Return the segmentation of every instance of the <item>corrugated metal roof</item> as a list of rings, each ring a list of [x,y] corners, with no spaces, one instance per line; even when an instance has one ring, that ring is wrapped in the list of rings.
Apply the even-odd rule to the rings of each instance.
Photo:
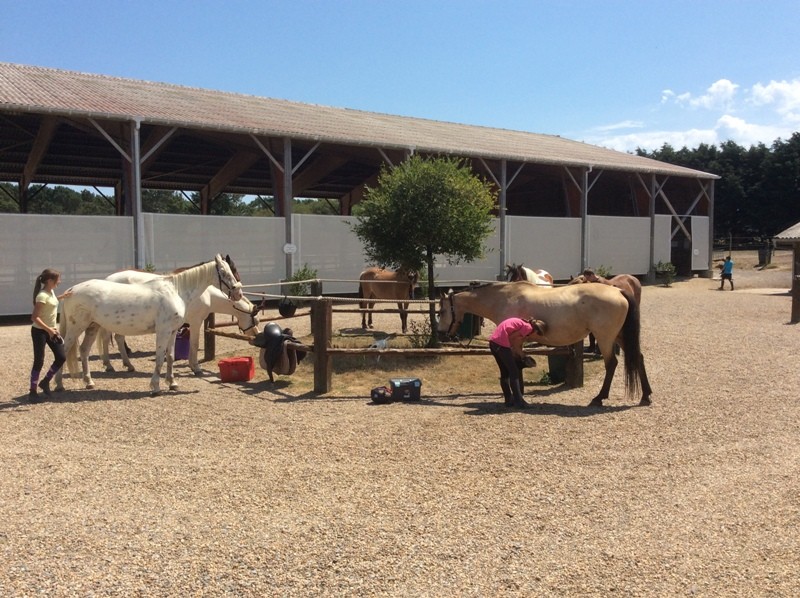
[[[800,241],[800,221],[792,226],[781,232],[775,235],[774,238],[779,241],[794,242]]]
[[[711,174],[555,136],[331,107],[160,83],[0,62],[0,110],[124,120],[141,119],[142,123],[311,140],[342,144],[416,150],[426,152],[545,164],[588,167],[706,179],[719,177]]]

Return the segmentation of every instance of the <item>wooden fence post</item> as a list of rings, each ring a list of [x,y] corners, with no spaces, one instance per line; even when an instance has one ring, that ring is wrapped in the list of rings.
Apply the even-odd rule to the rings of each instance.
[[[215,359],[216,336],[212,330],[215,324],[215,316],[214,312],[211,312],[206,319],[204,323],[204,361],[211,361]],[[190,331],[190,334],[200,334],[200,331]]]
[[[579,388],[584,386],[583,348],[583,338],[582,340],[570,346],[570,353],[567,359],[565,367],[565,383],[568,388]]]
[[[331,347],[332,325],[332,300],[328,298],[312,302],[311,311],[311,320],[313,337],[314,355],[314,393],[325,393],[330,392],[332,385],[332,355],[327,351]]]

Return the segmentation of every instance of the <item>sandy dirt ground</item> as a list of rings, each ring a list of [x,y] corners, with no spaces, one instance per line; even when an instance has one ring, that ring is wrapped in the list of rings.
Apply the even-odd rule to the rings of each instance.
[[[641,341],[654,394],[652,407],[640,407],[622,392],[621,365],[606,408],[586,407],[599,388],[602,374],[590,373],[583,388],[529,388],[530,411],[511,411],[498,407],[498,392],[464,388],[427,371],[421,402],[374,405],[362,393],[317,397],[265,382],[263,371],[250,383],[232,384],[191,376],[184,362],[178,367],[180,390],[151,398],[147,391],[152,360],[145,340],[135,339],[137,373],[106,374],[92,361],[97,390],[85,390],[74,380],[51,401],[33,405],[24,400],[32,355],[28,325],[0,326],[0,495],[4,514],[0,530],[0,596],[486,596],[795,596],[800,594],[800,399],[797,370],[800,328],[789,323],[791,272],[785,265],[758,271],[745,254],[735,255],[737,291],[718,291],[719,280],[697,278],[643,288]],[[234,354],[242,341],[219,339],[218,354]],[[357,327],[358,322],[339,321],[337,327]],[[365,389],[375,378],[365,371]]]

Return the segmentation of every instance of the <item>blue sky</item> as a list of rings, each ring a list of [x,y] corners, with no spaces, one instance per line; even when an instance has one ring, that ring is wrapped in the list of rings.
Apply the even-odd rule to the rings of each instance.
[[[800,128],[800,10],[796,0],[496,1],[460,0],[223,1],[117,0],[0,0],[0,61],[19,63],[170,83],[316,104],[557,135],[620,150],[656,149],[666,142],[678,148],[732,140],[743,146],[787,138]]]

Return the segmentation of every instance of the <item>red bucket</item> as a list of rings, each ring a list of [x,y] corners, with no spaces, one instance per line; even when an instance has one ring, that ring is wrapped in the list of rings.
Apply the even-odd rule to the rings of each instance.
[[[235,357],[223,359],[218,362],[220,373],[220,377],[223,382],[233,382],[248,381],[252,379],[255,373],[254,361],[252,357],[247,356],[245,357]]]

